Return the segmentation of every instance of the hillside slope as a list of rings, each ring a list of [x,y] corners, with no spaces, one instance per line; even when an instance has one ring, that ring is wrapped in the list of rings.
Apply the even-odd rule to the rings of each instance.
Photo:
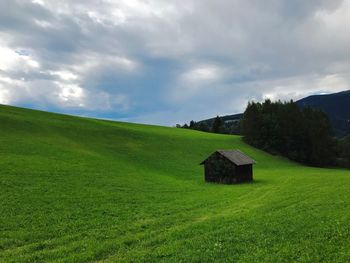
[[[242,118],[243,114],[244,113],[239,113],[241,114],[237,114],[221,116],[220,117],[224,123],[227,122],[234,121],[238,121]],[[211,127],[215,119],[215,117],[209,119],[198,121],[198,123],[204,123]]]
[[[233,262],[289,262],[293,261],[316,262],[350,262],[350,172],[345,170],[308,168],[281,158],[271,156],[244,144],[238,136],[217,135],[181,129],[123,123],[82,118],[29,110],[0,105],[0,262],[82,262],[91,261],[114,262]],[[254,171],[255,183],[231,186],[203,183],[203,170],[198,164],[214,150],[219,149],[239,148],[258,162]]]

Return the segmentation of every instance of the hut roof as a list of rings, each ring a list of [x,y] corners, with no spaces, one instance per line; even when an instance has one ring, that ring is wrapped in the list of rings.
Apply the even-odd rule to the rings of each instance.
[[[218,153],[223,156],[230,161],[238,166],[251,164],[255,164],[257,162],[255,161],[245,154],[238,150],[218,150],[214,153]],[[209,157],[202,162],[201,161],[201,165],[205,163],[208,159]]]

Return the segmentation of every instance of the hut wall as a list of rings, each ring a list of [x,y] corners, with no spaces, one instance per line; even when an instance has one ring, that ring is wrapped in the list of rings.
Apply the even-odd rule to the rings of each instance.
[[[233,163],[229,161],[224,157],[219,154],[214,154],[206,161],[205,166],[205,180],[208,182],[215,182],[227,184],[237,183],[238,179],[236,175],[236,168],[237,168]]]
[[[216,153],[207,159],[204,166],[205,170],[205,181],[210,182],[214,182],[226,184],[232,184],[245,182],[249,182],[253,180],[253,173],[251,164],[247,165],[237,166],[218,153]]]
[[[250,163],[249,165],[245,165],[239,166],[237,168],[237,176],[238,182],[249,182],[253,180],[253,177],[252,166]]]

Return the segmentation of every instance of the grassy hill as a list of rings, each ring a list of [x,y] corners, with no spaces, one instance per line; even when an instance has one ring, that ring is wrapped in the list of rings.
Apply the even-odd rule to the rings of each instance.
[[[244,144],[240,137],[203,133],[190,130],[123,123],[66,116],[0,105],[0,262],[83,262],[90,261],[113,262],[260,262],[289,262],[293,261],[314,262],[350,262],[350,172],[346,170],[308,168],[278,157],[274,157]],[[255,183],[240,185],[220,185],[203,183],[203,168],[198,164],[214,150],[219,149],[239,148],[258,162],[255,168]]]

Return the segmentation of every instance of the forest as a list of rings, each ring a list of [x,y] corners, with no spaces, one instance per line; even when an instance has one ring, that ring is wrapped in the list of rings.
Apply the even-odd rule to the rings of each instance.
[[[227,134],[241,134],[245,142],[255,147],[275,155],[280,155],[301,163],[313,166],[322,167],[338,166],[341,167],[350,167],[350,135],[338,139],[334,134],[330,121],[326,114],[321,110],[309,107],[299,107],[294,101],[284,102],[279,101],[274,102],[268,99],[263,102],[249,102],[243,115],[239,122],[225,123],[218,115],[212,122],[210,126],[207,123],[191,121],[189,125],[177,126],[179,127],[204,131],[209,132]]]

